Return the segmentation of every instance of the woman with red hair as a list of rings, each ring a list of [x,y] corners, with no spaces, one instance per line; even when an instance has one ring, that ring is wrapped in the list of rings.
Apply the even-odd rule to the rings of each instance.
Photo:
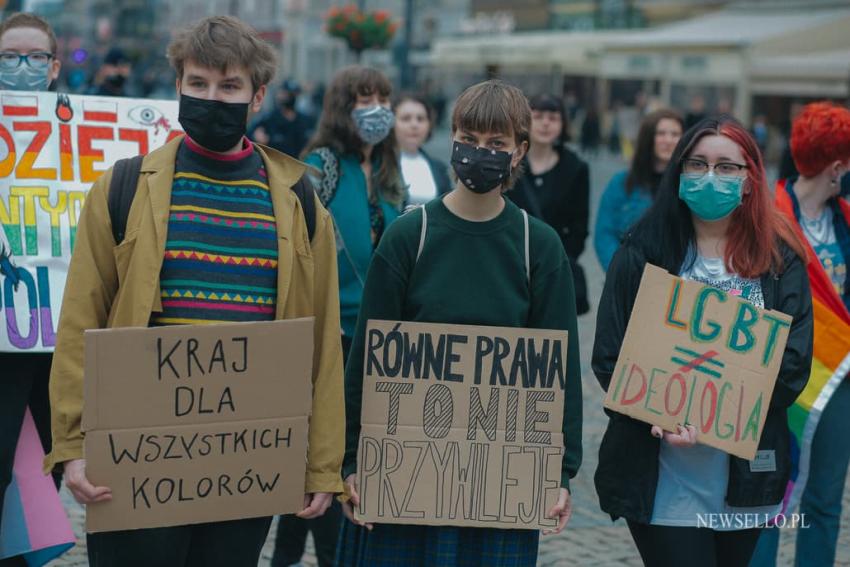
[[[800,176],[779,181],[776,192],[776,205],[791,221],[808,249],[808,271],[815,307],[815,332],[814,354],[817,361],[844,360],[833,372],[823,372],[822,365],[813,365],[811,383],[789,413],[789,420],[801,423],[799,438],[795,437],[792,448],[796,463],[792,477],[795,483],[788,506],[794,506],[799,498],[800,510],[809,527],[797,531],[796,565],[829,566],[834,564],[842,505],[842,496],[850,458],[850,437],[847,433],[850,420],[850,384],[845,376],[850,365],[850,312],[850,280],[847,276],[847,266],[850,261],[850,205],[841,196],[842,178],[850,169],[850,110],[827,102],[807,105],[793,123],[791,135],[791,153]],[[752,565],[775,565],[778,536],[777,530],[767,530],[761,539]],[[808,408],[803,400],[814,400]]]
[[[592,367],[603,388],[607,389],[617,362],[644,268],[648,262],[682,277],[716,287],[762,308],[778,310],[794,318],[763,427],[759,449],[773,453],[773,470],[754,472],[748,461],[699,443],[696,428],[687,423],[674,434],[609,410],[610,420],[601,444],[595,482],[602,509],[615,518],[624,516],[644,563],[653,566],[747,566],[762,528],[750,528],[742,522],[723,523],[714,529],[699,527],[698,519],[722,514],[750,514],[749,519],[769,517],[779,514],[790,471],[789,430],[785,412],[805,386],[811,365],[812,309],[802,245],[788,223],[772,205],[760,153],[751,135],[731,116],[702,119],[681,138],[662,177],[655,202],[644,217],[630,230],[610,264],[598,312]]]

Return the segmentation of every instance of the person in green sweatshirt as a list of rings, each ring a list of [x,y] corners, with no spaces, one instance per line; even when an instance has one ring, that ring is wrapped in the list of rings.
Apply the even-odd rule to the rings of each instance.
[[[540,531],[465,527],[365,524],[354,519],[351,508],[359,503],[356,469],[358,439],[360,433],[365,331],[369,319],[563,330],[569,332],[563,430],[565,443],[559,501],[547,514],[559,520],[556,527],[543,533],[560,533],[572,515],[569,481],[577,472],[581,461],[582,393],[574,287],[569,262],[557,234],[548,225],[527,215],[503,195],[520,175],[520,164],[528,147],[531,113],[527,100],[519,89],[494,79],[468,88],[457,100],[452,118],[452,166],[457,177],[453,191],[401,216],[386,230],[369,267],[345,379],[346,413],[346,448],[342,471],[351,499],[343,506],[348,520],[343,522],[336,564],[345,566],[444,565],[532,566],[536,564]]]

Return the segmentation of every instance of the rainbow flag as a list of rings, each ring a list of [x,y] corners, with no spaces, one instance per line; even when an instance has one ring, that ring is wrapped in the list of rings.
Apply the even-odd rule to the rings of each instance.
[[[850,326],[827,307],[813,293],[814,323],[814,349],[811,374],[807,386],[795,402],[788,410],[788,418],[792,436],[792,472],[785,503],[786,509],[793,510],[799,503],[808,478],[811,444],[821,415],[834,391],[850,371]]]
[[[811,373],[806,387],[787,412],[792,438],[791,443],[792,471],[784,502],[784,511],[794,510],[799,504],[809,476],[810,454],[812,441],[823,411],[839,384],[850,372],[850,315],[826,274],[795,219],[792,202],[786,190],[784,181],[779,181],[776,192],[776,203],[779,209],[792,220],[800,238],[806,245],[809,259],[807,268],[812,292],[814,327],[814,347]],[[850,204],[840,201],[845,220],[850,224]]]
[[[41,567],[74,546],[75,537],[51,477],[41,472],[44,453],[32,416],[27,408],[16,451],[12,482],[6,490],[0,523],[0,559],[23,555],[29,567]]]

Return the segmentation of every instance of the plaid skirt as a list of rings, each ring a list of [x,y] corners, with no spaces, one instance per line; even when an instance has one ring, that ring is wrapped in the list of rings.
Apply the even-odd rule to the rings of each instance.
[[[415,567],[448,566],[471,567],[534,567],[537,561],[539,534],[538,530],[515,530],[486,528],[377,524],[369,531],[343,518],[335,564],[340,567]]]

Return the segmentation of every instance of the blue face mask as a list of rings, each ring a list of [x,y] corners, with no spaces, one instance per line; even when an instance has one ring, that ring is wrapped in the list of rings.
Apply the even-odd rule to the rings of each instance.
[[[705,221],[718,221],[728,216],[740,205],[742,198],[744,177],[738,176],[716,176],[712,170],[706,174],[680,174],[679,198],[686,203],[694,215]]]
[[[382,141],[390,132],[394,124],[394,114],[389,108],[379,105],[366,108],[356,109],[352,111],[351,116],[356,126],[359,137],[367,144],[373,145]]]
[[[30,67],[29,65],[22,64],[14,69],[0,71],[0,89],[4,90],[27,91],[46,91],[49,85],[48,68],[39,69]]]

